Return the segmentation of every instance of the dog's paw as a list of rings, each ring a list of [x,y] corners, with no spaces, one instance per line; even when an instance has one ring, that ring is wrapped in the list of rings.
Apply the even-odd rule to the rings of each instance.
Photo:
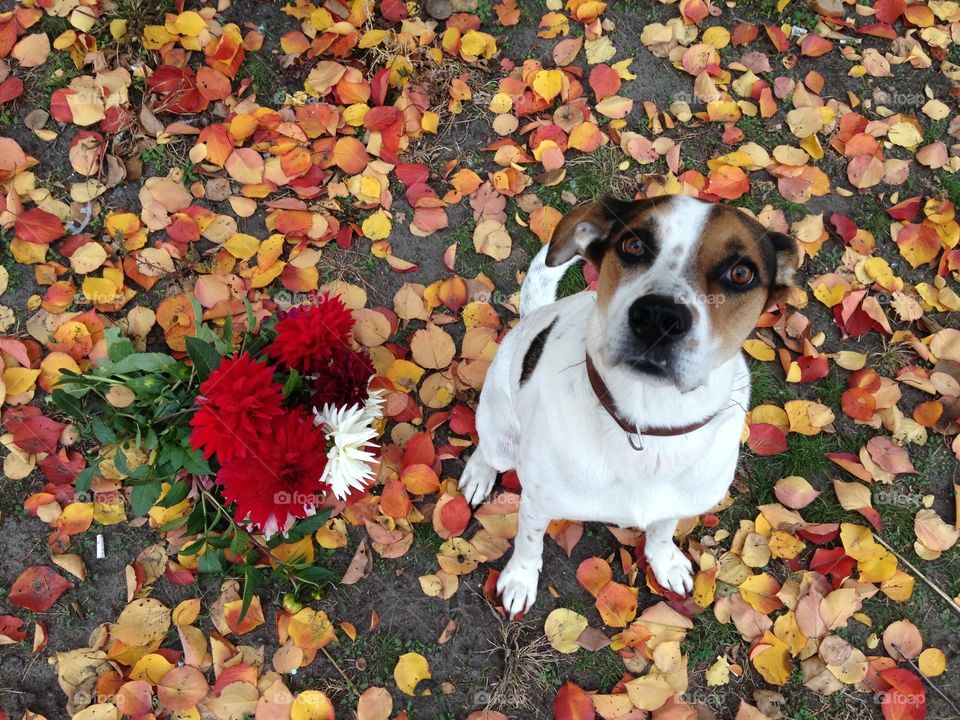
[[[468,461],[459,482],[459,489],[471,506],[477,506],[491,494],[496,478],[496,470],[485,463]]]
[[[672,542],[652,554],[648,554],[647,558],[658,582],[664,588],[670,590],[680,595],[687,595],[693,588],[693,578],[692,565],[689,559]]]
[[[498,579],[497,589],[501,596],[501,603],[512,619],[522,612],[529,610],[536,598],[539,574],[539,570],[524,567],[512,561],[507,564]]]

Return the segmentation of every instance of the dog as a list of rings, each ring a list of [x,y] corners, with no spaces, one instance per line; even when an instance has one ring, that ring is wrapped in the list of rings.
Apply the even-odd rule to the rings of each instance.
[[[739,209],[678,195],[631,201],[607,199],[576,208],[561,219],[549,243],[537,253],[521,286],[520,321],[504,338],[487,373],[475,418],[479,440],[462,473],[458,488],[474,507],[491,493],[497,474],[515,467],[522,486],[515,549],[496,586],[511,618],[529,609],[536,598],[545,530],[553,519],[592,521],[646,530],[645,555],[660,586],[682,595],[693,590],[692,564],[672,540],[679,519],[703,514],[725,497],[734,476],[750,393],[750,375],[740,347],[765,309],[787,298],[799,258],[797,242],[787,235],[770,231]],[[598,268],[597,289],[556,300],[558,284],[569,266],[582,258]]]

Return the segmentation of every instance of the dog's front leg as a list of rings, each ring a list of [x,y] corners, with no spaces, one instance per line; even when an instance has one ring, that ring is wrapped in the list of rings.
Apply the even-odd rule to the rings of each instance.
[[[512,618],[531,607],[536,598],[539,573],[542,566],[543,538],[550,518],[528,500],[521,499],[519,514],[519,521],[513,554],[497,581],[497,588],[501,595],[503,605]]]
[[[680,595],[685,595],[693,589],[692,563],[674,543],[673,538],[677,525],[677,520],[665,520],[650,524],[646,529],[645,555],[660,585]]]

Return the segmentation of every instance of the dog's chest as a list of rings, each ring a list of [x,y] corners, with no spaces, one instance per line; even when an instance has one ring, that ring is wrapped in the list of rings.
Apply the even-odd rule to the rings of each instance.
[[[633,450],[624,432],[582,427],[566,442],[553,448],[554,459],[543,458],[540,468],[525,472],[521,466],[520,475],[524,488],[548,506],[551,515],[571,520],[596,521],[625,526],[644,527],[656,521],[698,514],[707,510],[722,498],[730,479],[721,479],[720,473],[705,470],[704,464],[720,464],[720,452],[690,438],[647,438],[643,450]]]

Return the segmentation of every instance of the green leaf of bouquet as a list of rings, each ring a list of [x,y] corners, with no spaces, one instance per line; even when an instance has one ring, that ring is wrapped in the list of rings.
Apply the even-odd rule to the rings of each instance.
[[[159,505],[166,508],[172,507],[186,498],[191,488],[191,484],[181,480],[175,482],[164,497],[158,501]]]
[[[222,358],[213,345],[200,339],[195,337],[187,336],[185,339],[186,350],[196,369],[198,375],[201,380],[206,379],[210,374],[214,370],[219,366]]]
[[[283,536],[283,542],[296,542],[310,535],[321,528],[327,521],[331,514],[331,509],[325,508],[314,515],[299,521]]]
[[[153,483],[133,485],[131,489],[131,510],[134,516],[143,516],[154,506],[161,492],[161,485],[158,481]]]
[[[296,577],[305,581],[320,584],[334,579],[334,573],[327,568],[318,565],[314,565],[292,574]]]
[[[151,373],[166,367],[177,364],[177,361],[172,357],[163,353],[154,353],[138,353],[125,357],[118,362],[112,364],[108,369],[111,374],[120,375],[137,371]]]
[[[239,528],[236,528],[230,542],[230,551],[232,555],[239,555],[247,546],[249,542],[249,534],[245,531]]]
[[[198,557],[198,570],[203,573],[218,573],[223,571],[224,567],[224,554],[222,550],[214,550],[208,546],[207,551]]]
[[[94,416],[91,421],[91,428],[97,441],[103,444],[107,444],[116,442],[117,438],[113,430],[106,425],[99,417]]]
[[[207,460],[203,458],[200,452],[192,449],[180,450],[182,451],[182,467],[193,475],[212,475],[213,472]]]
[[[75,494],[80,495],[84,494],[89,490],[94,476],[98,469],[98,465],[90,465],[79,473],[75,481]]]
[[[244,583],[241,609],[239,615],[239,621],[243,620],[252,600],[254,593],[263,583],[264,579],[263,575],[257,568],[248,565],[243,567]]]
[[[297,370],[291,368],[289,375],[283,386],[283,396],[287,399],[291,394],[297,390],[301,382],[301,376]]]
[[[106,329],[104,334],[107,345],[107,354],[110,361],[115,363],[120,361],[129,356],[136,354],[136,349],[133,344],[128,338],[121,336],[119,328],[114,327]]]
[[[61,389],[55,389],[51,395],[51,402],[62,411],[74,418],[83,418],[85,415],[85,411],[80,399],[68,393]]]

